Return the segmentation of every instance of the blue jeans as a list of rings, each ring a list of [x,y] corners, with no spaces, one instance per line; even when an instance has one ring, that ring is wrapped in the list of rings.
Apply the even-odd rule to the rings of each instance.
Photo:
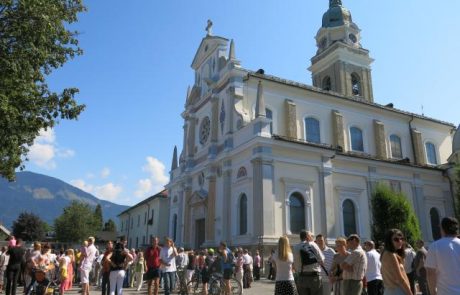
[[[165,272],[164,274],[163,272],[164,284],[164,289],[165,295],[168,295],[172,293],[175,285],[175,281],[176,277],[175,278],[176,272]]]

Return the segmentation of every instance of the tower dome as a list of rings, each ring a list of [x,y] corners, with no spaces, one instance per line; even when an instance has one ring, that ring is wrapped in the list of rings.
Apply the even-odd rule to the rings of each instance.
[[[352,24],[352,19],[350,11],[346,8],[342,6],[342,0],[330,0],[329,8],[327,12],[323,14],[322,25],[323,28],[338,27],[347,24],[347,25]]]

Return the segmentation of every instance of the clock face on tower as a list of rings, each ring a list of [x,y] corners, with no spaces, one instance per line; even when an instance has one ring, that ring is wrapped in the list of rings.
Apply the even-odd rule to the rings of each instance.
[[[356,35],[352,34],[349,34],[349,39],[350,39],[352,43],[356,43],[357,42],[357,38]]]

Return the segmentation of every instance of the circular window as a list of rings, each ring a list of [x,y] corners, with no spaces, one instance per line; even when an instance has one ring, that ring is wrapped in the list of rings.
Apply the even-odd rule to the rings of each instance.
[[[199,137],[200,143],[204,145],[208,140],[210,132],[210,121],[209,117],[205,117],[202,121],[200,127],[199,133]]]

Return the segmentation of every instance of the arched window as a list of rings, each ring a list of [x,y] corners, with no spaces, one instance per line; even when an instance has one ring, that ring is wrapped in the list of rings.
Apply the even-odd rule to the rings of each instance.
[[[331,89],[331,78],[328,76],[326,76],[323,80],[322,85],[322,89],[328,91],[332,90]]]
[[[436,149],[434,144],[430,142],[427,142],[425,145],[428,164],[435,165],[439,164],[437,162]]]
[[[177,214],[174,214],[173,219],[173,240],[176,241],[177,241]]]
[[[362,130],[357,127],[352,127],[350,128],[351,144],[351,148],[353,151],[357,151],[364,152],[363,135]]]
[[[305,229],[305,207],[303,197],[301,194],[296,192],[291,195],[289,199],[290,219],[290,230],[292,234],[300,233],[301,230]]]
[[[399,136],[395,135],[391,135],[390,138],[391,154],[392,158],[402,159],[402,152],[401,139]]]
[[[352,90],[352,94],[355,96],[360,96],[362,95],[361,90],[361,79],[359,75],[355,73],[352,73],[351,76]]]
[[[242,194],[240,198],[239,209],[240,216],[239,221],[239,234],[242,235],[246,234],[247,232],[247,196],[244,194]]]
[[[245,167],[243,166],[241,167],[240,167],[237,173],[237,177],[238,179],[244,177],[248,176],[247,175],[247,171]]]
[[[440,218],[439,213],[437,209],[433,207],[433,208],[430,209],[430,216],[431,224],[432,236],[434,240],[437,240],[441,238],[440,222]]]
[[[273,113],[271,109],[270,111],[270,109],[266,108],[266,118],[271,119],[272,121],[270,123],[270,133],[273,134]]]
[[[318,120],[314,118],[310,117],[305,119],[305,127],[306,139],[308,142],[319,143],[321,142],[320,135],[320,124]]]
[[[343,202],[343,216],[344,232],[345,236],[348,236],[352,234],[357,234],[357,233],[356,212],[354,204],[351,200],[348,199]]]

